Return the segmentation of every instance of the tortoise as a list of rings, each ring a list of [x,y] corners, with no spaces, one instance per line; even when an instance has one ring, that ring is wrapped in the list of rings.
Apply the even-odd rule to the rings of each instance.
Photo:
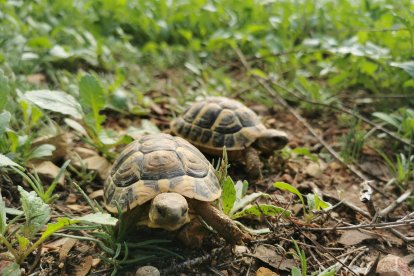
[[[261,170],[263,166],[259,157],[259,152],[265,155],[270,155],[275,150],[283,148],[288,142],[288,138],[286,133],[282,131],[274,129],[267,129],[261,122],[256,113],[238,101],[224,97],[209,97],[202,101],[192,103],[184,112],[182,115],[171,122],[170,126],[172,134],[177,135],[189,141],[203,152],[215,156],[221,156],[225,146],[230,160],[238,160],[245,164],[248,173],[254,178],[262,178],[262,174]]]
[[[185,140],[179,137],[174,137],[168,134],[158,133],[143,136],[126,146],[114,163],[110,173],[104,185],[104,205],[110,212],[117,213],[120,209],[127,215],[125,220],[129,220],[129,224],[144,224],[151,228],[162,228],[169,231],[173,231],[180,228],[191,220],[189,213],[194,213],[202,217],[205,222],[214,228],[227,240],[233,243],[241,243],[245,237],[243,232],[236,226],[234,222],[209,203],[221,197],[221,188],[213,167],[198,149]]]

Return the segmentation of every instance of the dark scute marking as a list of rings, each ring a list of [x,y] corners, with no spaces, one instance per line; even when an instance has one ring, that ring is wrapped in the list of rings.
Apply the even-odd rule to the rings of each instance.
[[[145,186],[150,188],[156,191],[160,190],[159,189],[158,185],[157,180],[146,180],[144,183]]]
[[[177,118],[174,123],[176,127],[177,134],[180,134],[182,131],[183,127],[185,123],[183,119],[181,118]]]
[[[199,127],[209,129],[213,125],[222,109],[221,107],[215,104],[210,104],[204,108],[205,111],[196,123]]]
[[[182,137],[187,138],[191,130],[192,125],[188,123],[185,123],[182,129],[182,132],[180,133]]]
[[[141,179],[145,180],[152,180],[169,179],[173,177],[181,176],[185,174],[185,172],[180,161],[174,151],[156,151],[149,153],[144,156],[142,175]]]
[[[224,145],[224,141],[225,135],[223,134],[218,132],[214,132],[212,140],[214,148],[215,147],[223,147]]]
[[[193,141],[197,141],[200,136],[202,132],[202,129],[200,127],[196,126],[192,126],[191,131],[189,137],[189,139]]]
[[[235,142],[234,135],[230,135],[232,134],[228,135],[225,135],[225,139],[224,144],[227,148],[233,148],[235,144]]]
[[[126,191],[128,192],[124,194],[126,194],[125,197],[126,197],[125,199],[129,206],[133,201],[134,203],[135,198],[134,193],[132,188],[130,188]]]
[[[177,185],[182,183],[183,179],[184,178],[178,177],[174,178],[171,178],[170,181],[170,190],[174,190]]]
[[[115,188],[114,185],[108,183],[111,181],[109,177],[107,181],[108,184],[106,184],[104,194],[106,196],[104,196],[106,204],[110,204],[108,203],[111,202],[115,192]]]
[[[254,126],[260,123],[260,122],[256,114],[252,111],[249,109],[245,108],[243,109],[239,109],[235,111],[237,116],[239,119],[243,127],[247,127]]]
[[[192,123],[202,108],[204,104],[202,102],[199,102],[192,104],[184,113],[183,117],[186,122],[191,123]]]
[[[197,195],[200,195],[205,198],[211,198],[211,193],[209,187],[206,187],[206,184],[203,179],[197,179],[195,183],[195,191]]]
[[[212,131],[210,130],[203,130],[203,133],[202,131],[200,142],[204,144],[209,142],[210,139],[212,135]]]
[[[115,185],[119,187],[127,187],[139,181],[140,179],[136,174],[129,170],[128,172],[124,173],[119,173],[115,174],[113,180]]]
[[[121,154],[120,158],[117,159],[114,164],[111,171],[111,175],[114,175],[118,169],[119,169],[121,165],[123,165],[126,159],[130,157],[130,156],[136,152],[137,151],[131,150],[125,154]]]
[[[222,113],[218,122],[214,130],[221,133],[226,134],[235,133],[239,131],[242,128],[237,117],[233,111],[226,110],[225,113]],[[222,115],[226,114],[226,116]]]

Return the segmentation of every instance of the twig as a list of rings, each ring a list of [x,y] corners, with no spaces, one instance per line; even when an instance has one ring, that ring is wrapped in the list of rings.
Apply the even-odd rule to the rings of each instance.
[[[390,230],[393,234],[407,243],[414,242],[414,237],[408,237],[402,234],[402,233],[395,229],[390,229]]]
[[[409,197],[411,196],[414,191],[414,188],[411,188],[409,189],[399,197],[391,204],[382,210],[380,211],[378,215],[381,217],[383,217],[387,215],[394,210],[400,205]]]
[[[211,250],[211,253],[189,260],[183,262],[179,264],[169,268],[162,270],[161,273],[163,275],[169,275],[174,272],[180,271],[180,270],[204,263],[223,251],[226,247],[222,247]]]
[[[317,232],[328,231],[344,230],[361,229],[385,229],[397,227],[407,226],[414,225],[414,219],[403,221],[390,222],[376,223],[364,224],[345,226],[338,227],[320,228],[316,228],[304,227],[300,230]]]
[[[414,145],[398,136],[390,131],[375,123],[361,115],[356,113],[352,110],[342,107],[334,106],[327,104],[310,100],[306,99],[305,99],[296,93],[292,90],[274,81],[271,81],[272,84],[287,92],[297,99],[311,104],[317,105],[331,109],[332,109],[343,112],[356,117],[366,123],[372,126],[376,129],[380,130],[385,133],[392,138],[397,140],[402,143],[411,147],[414,147]]]

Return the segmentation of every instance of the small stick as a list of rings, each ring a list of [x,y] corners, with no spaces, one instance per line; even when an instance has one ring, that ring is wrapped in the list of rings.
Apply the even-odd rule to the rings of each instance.
[[[394,210],[400,205],[409,197],[411,196],[414,191],[414,188],[410,188],[392,203],[388,206],[382,210],[380,211],[378,215],[381,217],[383,217],[387,215]]]
[[[301,230],[306,231],[311,231],[315,232],[328,231],[345,230],[360,229],[386,229],[390,228],[414,225],[414,219],[410,219],[412,220],[402,221],[391,222],[377,223],[363,224],[338,227],[322,228],[315,228],[305,227],[301,228]]]

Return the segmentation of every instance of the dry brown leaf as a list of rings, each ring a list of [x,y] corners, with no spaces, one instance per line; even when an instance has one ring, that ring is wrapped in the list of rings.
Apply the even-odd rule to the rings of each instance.
[[[90,211],[90,207],[86,205],[73,204],[69,204],[65,206],[69,207],[68,208],[74,211],[79,212],[81,213],[86,211]]]
[[[104,191],[103,193],[103,189],[98,189],[100,190],[93,191],[93,192],[89,194],[89,198],[91,199],[95,199],[99,197],[103,197]]]
[[[83,260],[78,266],[75,270],[75,275],[78,276],[83,276],[87,275],[92,267],[93,259],[93,257],[91,256],[86,256],[86,257],[81,260]]]
[[[346,230],[341,236],[338,242],[344,245],[345,245],[349,246],[358,244],[366,240],[375,239],[377,238],[377,236],[366,233],[364,233],[358,230]]]
[[[94,258],[92,261],[92,267],[96,267],[101,261],[101,259],[99,258]]]
[[[46,78],[44,74],[43,74],[37,73],[39,74],[35,74],[27,75],[26,78],[27,82],[31,83],[32,84],[40,85],[46,81]]]
[[[278,276],[278,274],[274,272],[269,269],[264,267],[260,267],[256,272],[256,276]]]
[[[67,204],[72,204],[76,203],[76,202],[78,198],[76,194],[71,193],[67,196],[66,201]]]
[[[77,154],[78,154],[80,158],[85,159],[92,156],[98,155],[99,154],[95,151],[91,149],[82,147],[76,147],[72,150]]]
[[[61,238],[56,240],[52,242],[47,243],[42,246],[42,249],[55,250],[59,249],[66,243],[69,238],[64,237],[66,238]]]
[[[50,161],[45,161],[38,163],[34,163],[33,166],[34,171],[42,178],[52,181],[53,181],[60,171],[60,168]],[[63,175],[59,178],[58,183],[63,186],[64,182],[64,175]]]
[[[260,244],[256,249],[254,256],[264,262],[273,267],[277,269],[285,270],[289,270],[296,265],[294,261],[295,260],[287,259],[285,258],[278,253],[278,250],[275,246],[267,244]]]
[[[43,160],[47,159],[45,160],[55,161],[63,158],[67,155],[68,151],[68,135],[65,133],[61,133],[56,135],[51,135],[40,137],[34,140],[31,146],[33,148],[32,149],[44,144],[50,144],[54,146],[55,146],[55,150],[53,151],[52,155],[41,159]]]
[[[86,166],[89,170],[97,171],[100,178],[102,179],[106,179],[109,174],[112,165],[111,164],[108,160],[101,156],[97,155],[84,159],[84,162]]]
[[[77,240],[72,238],[67,238],[67,239],[64,244],[63,244],[61,249],[59,252],[59,261],[61,262],[65,262],[66,258],[67,258],[68,254],[75,244],[76,244]]]

